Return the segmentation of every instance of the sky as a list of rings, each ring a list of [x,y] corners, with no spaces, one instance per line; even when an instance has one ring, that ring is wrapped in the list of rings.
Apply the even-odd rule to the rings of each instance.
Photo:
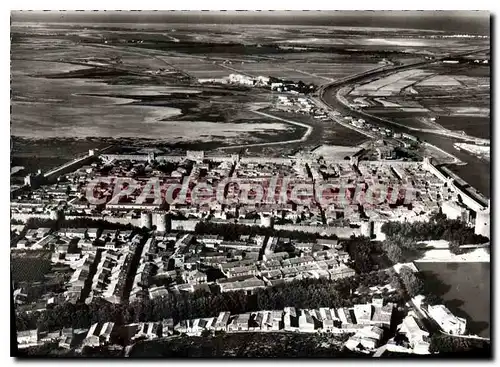
[[[483,11],[155,11],[56,11],[11,11],[11,21],[50,22],[129,23],[179,23],[242,24],[274,24],[338,26],[403,28],[433,30],[464,33],[485,34],[490,34],[490,13]]]

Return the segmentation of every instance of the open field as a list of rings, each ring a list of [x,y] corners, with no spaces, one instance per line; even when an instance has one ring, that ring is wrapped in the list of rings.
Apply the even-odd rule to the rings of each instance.
[[[228,76],[232,71],[218,64],[225,58],[215,55],[215,60],[187,55],[163,56],[156,50],[144,50],[144,56],[139,56],[140,51],[129,46],[121,47],[85,44],[74,53],[70,51],[75,47],[62,36],[60,43],[54,34],[45,35],[37,34],[36,50],[29,50],[34,43],[25,35],[18,44],[13,43],[12,84],[12,135],[34,139],[53,138],[119,137],[124,138],[134,137],[154,139],[172,143],[207,142],[223,145],[279,141],[282,136],[295,134],[296,129],[277,121],[271,121],[244,113],[245,109],[254,103],[266,102],[269,98],[263,92],[228,90],[214,88],[164,85],[158,82],[158,77],[146,74],[159,68],[188,74],[195,78]],[[290,64],[298,70],[279,68],[280,62],[268,62],[240,63],[232,66],[243,69],[274,68],[265,71],[265,75],[319,84],[332,79],[309,74],[314,71],[341,73],[329,75],[334,77],[371,68],[375,64],[363,63],[358,67],[354,64],[346,66],[338,62],[309,64],[300,61],[300,56],[298,62]],[[175,77],[166,75],[168,81]],[[45,42],[39,42],[40,36]]]
[[[467,322],[467,329],[469,333],[475,334],[486,337],[490,337],[490,263],[473,263],[469,262],[457,263],[444,263],[418,262],[417,266],[424,276],[426,283],[435,293],[443,298],[447,307],[458,316],[466,318]]]
[[[83,28],[82,24],[72,23],[69,29],[73,35],[80,35],[89,39],[101,39],[104,35],[108,40],[123,39],[147,39],[153,41],[179,43],[190,41],[207,42],[240,42],[244,44],[273,42],[291,45],[297,44],[310,46],[314,44],[328,44],[348,46],[383,46],[442,48],[459,47],[468,44],[461,39],[431,38],[422,38],[421,35],[438,35],[444,33],[439,31],[387,28],[349,27],[336,26],[332,27],[305,25],[296,25],[289,27],[266,25],[253,26],[244,24],[238,25],[237,30],[232,24],[175,24],[105,23],[85,24],[85,32],[77,33],[78,28]],[[64,28],[60,23],[48,23],[42,27],[37,24],[36,32],[41,35],[47,35],[63,30],[68,32],[68,27]],[[20,23],[14,22],[15,29],[21,31],[34,23]]]
[[[45,71],[51,75],[54,71],[54,63],[42,62],[21,61],[13,63],[12,104],[12,135],[31,138],[71,137],[136,137],[151,138],[173,142],[200,141],[217,141],[221,143],[226,139],[232,139],[236,142],[260,141],[255,133],[264,134],[269,133],[271,141],[275,132],[282,132],[289,129],[287,125],[246,116],[237,112],[246,104],[252,102],[266,101],[267,97],[257,94],[250,95],[236,91],[211,89],[207,88],[202,91],[190,87],[147,86],[131,85],[126,88],[107,84],[105,79],[96,81],[86,79],[84,74],[80,78],[52,79],[49,84],[41,75],[32,76],[27,73],[33,70],[29,65],[34,64],[37,75]],[[199,95],[199,98],[192,98],[193,94]]]
[[[436,75],[423,80],[417,83],[416,82],[416,86],[457,86],[461,85],[459,81],[452,77],[447,75]]]
[[[199,24],[140,24],[102,23],[95,24],[27,23],[12,24],[12,135],[30,138],[142,138],[172,144],[218,147],[222,146],[274,142],[299,136],[302,130],[289,124],[246,113],[250,109],[270,104],[271,92],[259,89],[197,86],[192,84],[197,78],[220,78],[239,72],[251,75],[272,76],[320,85],[346,76],[382,66],[387,61],[399,63],[421,60],[424,55],[438,55],[450,50],[474,48],[489,42],[483,39],[442,38],[442,32],[398,29],[351,27],[219,25]],[[447,81],[447,87],[459,88],[464,87],[485,88],[490,68],[481,67],[481,72],[463,69],[418,87],[418,82],[433,74],[441,74],[451,66],[436,65],[409,75],[390,77],[372,92],[372,98],[378,95],[394,95],[384,99],[367,98],[367,103],[390,114],[401,113],[401,118],[416,114],[425,117],[425,108],[433,115],[486,115],[485,106],[473,103],[466,106],[451,104],[449,110],[439,110],[443,96],[435,96],[438,81]],[[361,139],[351,138],[353,133],[335,124],[314,120],[314,136],[320,139],[317,143],[342,144],[359,143]],[[291,120],[303,117],[287,116]],[[472,107],[484,108],[480,112]]]
[[[410,86],[428,77],[432,73],[419,69],[412,69],[392,74],[386,77],[383,77],[361,85],[353,90],[350,94],[356,96],[361,95],[365,95],[369,96],[374,95],[388,95],[399,94],[401,90]]]

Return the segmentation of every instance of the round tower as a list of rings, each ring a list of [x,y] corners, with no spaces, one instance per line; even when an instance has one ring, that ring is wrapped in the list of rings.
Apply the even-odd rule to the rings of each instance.
[[[475,225],[474,231],[476,235],[481,235],[490,238],[490,203],[488,203],[488,207],[485,209],[477,212],[476,216]]]
[[[382,232],[382,227],[384,223],[385,222],[377,221],[373,224],[374,230],[375,239],[379,241],[383,241],[387,238],[386,237],[385,233]]]
[[[51,220],[55,220],[57,221],[63,219],[63,215],[62,211],[56,208],[50,210],[50,218]]]
[[[265,227],[271,227],[272,223],[272,217],[267,215],[261,215],[260,218],[260,226]]]
[[[141,222],[141,227],[146,227],[144,228],[151,229],[152,227],[152,213],[150,212],[141,212],[141,219],[140,224]]]
[[[369,221],[363,221],[365,222],[361,222],[361,226],[360,231],[361,231],[361,235],[365,237],[371,238],[371,237],[373,233],[372,227],[373,229],[373,222]]]
[[[169,220],[168,222],[168,217],[166,212],[157,212],[155,213],[156,225],[156,230],[159,232],[166,232],[170,229],[168,229]]]
[[[155,155],[155,153],[153,152],[149,152],[148,155],[148,163],[150,164],[154,162],[156,158]]]

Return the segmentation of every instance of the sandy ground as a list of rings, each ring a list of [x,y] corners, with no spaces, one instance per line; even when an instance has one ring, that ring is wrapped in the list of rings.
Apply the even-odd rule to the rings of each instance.
[[[483,248],[479,248],[471,251],[465,254],[459,255],[452,254],[448,249],[448,241],[442,240],[436,240],[432,241],[428,241],[422,242],[427,244],[427,248],[430,248],[425,253],[423,257],[414,262],[490,262],[490,254]]]
[[[258,133],[273,136],[289,130],[290,126],[283,122],[261,117],[258,122],[253,116],[235,121],[210,122],[206,121],[180,121],[175,118],[181,114],[181,109],[163,106],[130,105],[134,100],[125,97],[138,95],[145,96],[167,96],[173,93],[200,94],[201,89],[170,86],[109,85],[98,80],[80,79],[48,79],[32,77],[32,73],[52,73],[73,70],[73,65],[60,63],[19,61],[13,64],[12,95],[11,104],[12,108],[11,135],[36,139],[56,137],[136,137],[156,139],[173,142],[204,141],[227,139],[236,144],[262,142],[254,135]],[[105,95],[121,94],[126,98],[116,98]]]
[[[332,160],[343,160],[346,156],[350,156],[359,151],[362,147],[350,147],[342,146],[326,145],[322,145],[312,152],[315,156],[322,156],[327,157]]]
[[[445,75],[438,75],[426,79],[416,84],[418,86],[460,86],[461,84],[460,82],[456,80],[453,76]]]

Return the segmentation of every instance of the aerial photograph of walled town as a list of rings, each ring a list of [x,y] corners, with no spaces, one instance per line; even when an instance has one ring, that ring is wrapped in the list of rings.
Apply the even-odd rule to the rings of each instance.
[[[217,358],[486,358],[491,358],[490,289],[490,130],[490,12],[481,11],[11,11],[10,244],[11,355],[16,357]]]

